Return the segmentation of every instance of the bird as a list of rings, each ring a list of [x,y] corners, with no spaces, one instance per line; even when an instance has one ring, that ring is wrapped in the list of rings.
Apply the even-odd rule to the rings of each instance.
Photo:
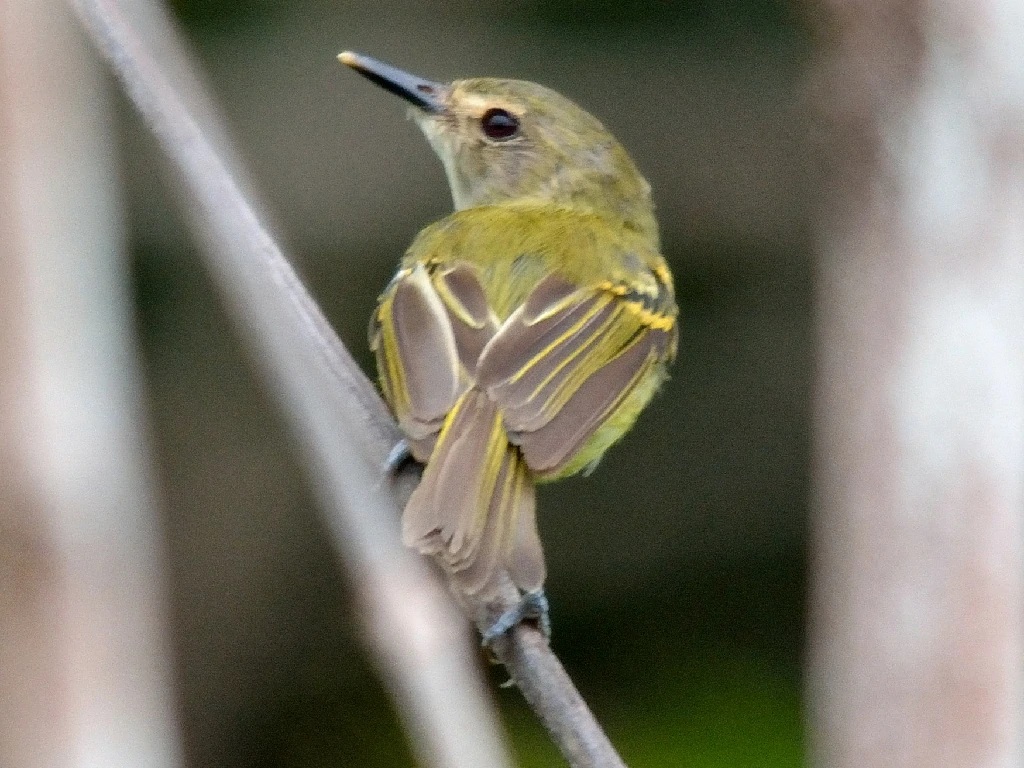
[[[519,590],[520,602],[499,616],[482,634],[486,645],[522,621],[532,618],[550,636],[545,560],[536,521],[536,485],[593,471],[607,449],[626,433],[666,379],[678,342],[678,310],[671,272],[662,254],[650,186],[624,148],[596,118],[554,90],[526,81],[486,77],[434,83],[365,55],[345,51],[337,58],[363,76],[411,104],[408,111],[443,164],[455,211],[423,229],[414,239],[375,306],[368,337],[376,359],[381,390],[405,437],[391,457],[392,465],[407,455],[424,465],[421,481],[407,502],[402,519],[403,543],[438,561],[457,596],[486,603],[495,597],[505,574]]]

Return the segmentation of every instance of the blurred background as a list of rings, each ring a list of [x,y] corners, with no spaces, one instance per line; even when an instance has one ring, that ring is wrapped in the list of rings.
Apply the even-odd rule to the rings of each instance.
[[[620,2],[324,2],[320,0],[174,0],[171,5],[201,65],[281,242],[353,354],[371,372],[365,329],[376,298],[416,231],[451,210],[442,169],[398,101],[339,65],[334,56],[351,47],[434,80],[489,75],[535,80],[562,92],[598,116],[627,147],[651,183],[682,310],[680,354],[668,386],[593,476],[543,488],[539,519],[548,559],[554,647],[629,765],[772,768],[805,762],[800,668],[804,633],[811,337],[811,185],[803,79],[810,46],[794,5],[782,0]],[[120,95],[115,129],[129,223],[135,322],[142,340],[143,390],[167,552],[177,703],[188,765],[210,767],[412,766],[413,762],[394,712],[363,651],[345,583],[278,413],[224,313],[172,194],[174,181],[154,141]],[[516,691],[493,687],[522,766],[563,765]]]

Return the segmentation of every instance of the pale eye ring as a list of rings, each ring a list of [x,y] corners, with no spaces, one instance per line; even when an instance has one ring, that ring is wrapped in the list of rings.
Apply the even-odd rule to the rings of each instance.
[[[492,141],[507,141],[519,135],[520,127],[520,122],[518,118],[506,110],[499,108],[490,108],[481,116],[481,128],[485,136]]]

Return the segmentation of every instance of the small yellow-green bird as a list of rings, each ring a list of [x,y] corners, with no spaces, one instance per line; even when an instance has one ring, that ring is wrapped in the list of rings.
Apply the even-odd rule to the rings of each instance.
[[[424,80],[368,57],[344,51],[339,60],[377,84],[412,103],[411,114],[444,165],[456,211],[420,232],[406,253],[397,272],[380,297],[369,328],[383,392],[406,436],[407,450],[426,469],[403,514],[403,536],[406,544],[437,558],[460,594],[486,602],[506,572],[524,596],[519,607],[500,617],[483,635],[487,643],[526,617],[537,618],[546,633],[549,627],[543,588],[546,569],[535,519],[535,484],[591,471],[605,451],[629,429],[664,380],[677,345],[677,309],[671,275],[661,254],[649,186],[623,148],[598,120],[560,94],[532,82],[478,77],[444,84]]]

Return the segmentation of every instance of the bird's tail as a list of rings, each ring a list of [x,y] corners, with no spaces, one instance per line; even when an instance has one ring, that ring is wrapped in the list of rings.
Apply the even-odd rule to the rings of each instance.
[[[496,405],[482,392],[471,388],[462,395],[446,419],[419,485],[408,502],[403,519],[403,540],[409,546],[436,557],[448,571],[458,592],[486,598],[495,588],[502,569],[506,569],[515,585],[525,592],[540,589],[545,578],[545,565],[535,519],[535,488],[519,449],[510,444]]]

